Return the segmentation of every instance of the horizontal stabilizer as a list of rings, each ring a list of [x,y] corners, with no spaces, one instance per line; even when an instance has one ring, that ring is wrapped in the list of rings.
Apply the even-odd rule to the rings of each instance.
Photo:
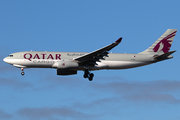
[[[169,56],[175,52],[177,51],[171,51],[169,52],[168,52],[159,56],[155,56],[154,59],[157,60],[162,60],[172,58],[172,56]]]

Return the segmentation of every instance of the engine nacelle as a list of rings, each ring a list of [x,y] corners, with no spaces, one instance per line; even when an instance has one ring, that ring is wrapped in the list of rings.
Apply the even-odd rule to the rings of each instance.
[[[57,69],[57,75],[70,75],[77,74],[77,70],[73,70],[65,69]]]
[[[65,61],[58,61],[57,66],[57,68],[62,69],[75,69],[79,67],[79,64],[73,61],[69,61],[63,60]]]
[[[73,61],[65,60],[61,60],[63,61],[58,61],[56,65],[57,65],[57,75],[70,75],[77,74],[77,70],[76,70],[79,66],[79,64]]]

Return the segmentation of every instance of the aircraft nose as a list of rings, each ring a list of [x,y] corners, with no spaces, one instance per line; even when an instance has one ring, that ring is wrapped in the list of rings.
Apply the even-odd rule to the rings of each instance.
[[[6,62],[7,60],[7,58],[4,58],[3,61]]]
[[[8,61],[7,57],[2,60],[7,63],[8,63]]]
[[[11,59],[8,57],[7,57],[3,59],[3,61],[9,64],[13,64],[13,59]]]

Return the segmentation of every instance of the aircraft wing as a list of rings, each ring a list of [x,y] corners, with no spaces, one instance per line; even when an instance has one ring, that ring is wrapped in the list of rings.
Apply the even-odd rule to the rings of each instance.
[[[105,59],[103,58],[104,56],[108,57],[107,53],[108,54],[107,50],[108,51],[109,51],[116,46],[121,42],[122,38],[119,38],[118,40],[111,44],[95,51],[91,52],[81,56],[75,58],[73,59],[79,62],[79,63],[94,62],[99,61],[99,59]]]

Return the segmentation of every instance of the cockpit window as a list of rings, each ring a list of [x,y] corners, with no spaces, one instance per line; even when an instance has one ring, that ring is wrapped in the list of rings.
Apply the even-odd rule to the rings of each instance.
[[[13,55],[9,55],[9,57],[13,57]]]

